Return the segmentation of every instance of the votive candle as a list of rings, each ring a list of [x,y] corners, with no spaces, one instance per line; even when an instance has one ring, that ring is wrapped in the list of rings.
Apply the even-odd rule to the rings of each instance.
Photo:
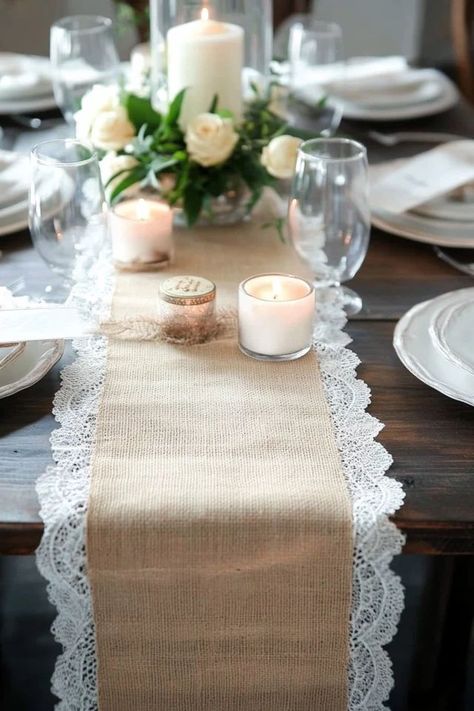
[[[171,261],[174,253],[172,235],[173,212],[170,206],[157,200],[140,198],[122,201],[110,210],[109,217],[109,226],[111,235],[113,259],[116,267],[120,269],[137,271],[154,269],[163,267]]]
[[[302,278],[287,274],[262,274],[251,277],[240,284],[238,312],[239,324],[239,347],[246,355],[263,360],[293,360],[303,356],[311,349],[315,308],[315,293],[313,285]]]

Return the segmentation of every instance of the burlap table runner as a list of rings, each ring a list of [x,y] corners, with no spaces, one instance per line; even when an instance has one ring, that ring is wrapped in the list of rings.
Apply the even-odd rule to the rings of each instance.
[[[242,355],[232,337],[200,346],[177,347],[160,343],[113,341],[109,343],[105,384],[98,416],[87,525],[87,555],[97,641],[99,706],[101,711],[344,711],[347,706],[347,672],[353,547],[351,508],[315,353],[292,363],[261,363]],[[253,223],[232,228],[190,231],[177,235],[178,257],[175,267],[164,274],[118,275],[111,317],[155,314],[159,281],[172,273],[204,275],[217,283],[219,305],[236,303],[238,281],[253,274],[272,270],[305,273],[293,255],[274,234]]]

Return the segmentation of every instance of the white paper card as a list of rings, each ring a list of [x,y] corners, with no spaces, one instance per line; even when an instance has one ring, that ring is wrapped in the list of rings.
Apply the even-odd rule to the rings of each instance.
[[[380,179],[372,182],[370,202],[372,209],[385,210],[399,214],[411,209],[434,198],[445,194],[465,184],[474,180],[474,140],[462,140],[444,144],[413,158]]]
[[[47,306],[36,308],[0,309],[0,344],[41,340],[70,339],[90,335],[97,331],[97,324],[84,320],[76,308],[64,306]]]

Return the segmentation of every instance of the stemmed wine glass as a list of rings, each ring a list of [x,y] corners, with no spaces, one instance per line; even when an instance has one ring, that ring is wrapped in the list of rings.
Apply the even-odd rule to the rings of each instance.
[[[362,301],[358,294],[340,284],[354,277],[362,264],[368,248],[370,232],[370,216],[368,190],[368,166],[365,146],[352,140],[340,138],[324,139],[307,140],[299,148],[295,173],[289,205],[289,234],[295,250],[314,272],[316,289],[339,287],[344,298],[344,309],[349,316],[361,311]]]
[[[85,93],[96,83],[108,84],[117,82],[120,68],[119,59],[113,36],[112,21],[107,17],[88,15],[79,15],[63,18],[52,25],[50,35],[50,56],[53,72],[53,88],[56,101],[69,125],[74,125],[74,115],[80,108],[81,100]]]
[[[306,105],[311,104],[311,119],[314,125],[315,132],[325,136],[332,136],[339,126],[342,116],[342,102],[333,96],[327,87],[331,85],[327,80],[336,68],[340,68],[343,57],[342,30],[337,24],[331,23],[311,21],[311,23],[298,22],[291,27],[289,38],[288,51],[290,70],[290,85],[292,96],[298,100],[303,100]]]
[[[60,298],[66,296],[70,288],[76,257],[85,252],[93,257],[97,255],[104,241],[106,233],[105,201],[96,154],[78,141],[71,139],[57,139],[43,142],[34,147],[31,153],[32,172],[29,196],[29,226],[35,249],[54,273],[60,276],[61,280],[55,287],[55,297]],[[47,286],[46,293],[51,292],[53,287]]]

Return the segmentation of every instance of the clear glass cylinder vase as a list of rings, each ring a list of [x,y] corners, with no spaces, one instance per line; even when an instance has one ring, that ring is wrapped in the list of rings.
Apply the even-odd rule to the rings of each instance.
[[[272,0],[160,0],[151,0],[151,15],[150,19],[152,67],[151,75],[152,103],[157,110],[162,112],[182,89],[186,89],[180,122],[184,128],[196,114],[208,111],[217,96],[217,109],[229,112],[237,123],[242,115],[245,101],[251,98],[255,85],[262,91],[267,84],[272,53]]]

